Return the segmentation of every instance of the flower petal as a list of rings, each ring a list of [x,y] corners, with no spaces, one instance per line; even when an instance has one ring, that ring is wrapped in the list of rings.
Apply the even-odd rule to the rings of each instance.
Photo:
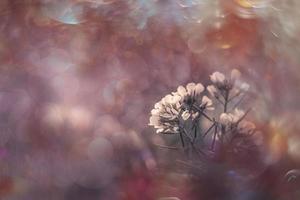
[[[205,105],[207,107],[213,106],[211,105],[213,104],[211,99],[206,96],[204,96],[202,97],[202,101],[201,105],[204,106]]]
[[[195,90],[196,95],[198,95],[202,92],[204,91],[204,86],[200,83],[198,83],[197,85],[196,83]]]
[[[211,81],[216,84],[219,83],[224,83],[225,79],[225,78],[224,74],[221,73],[217,71],[215,72],[211,75],[210,76]]]
[[[222,113],[220,116],[220,123],[224,125],[226,125],[232,123],[233,120],[231,115],[227,113]]]
[[[207,89],[211,96],[216,96],[217,92],[217,90],[215,86],[214,85],[210,85],[206,87],[208,88]]]
[[[233,69],[231,72],[231,81],[234,82],[235,82],[235,80],[239,79],[241,75],[240,71],[236,69]]]
[[[185,96],[187,92],[185,88],[183,86],[179,86],[177,89],[178,94],[183,97],[184,96]]]

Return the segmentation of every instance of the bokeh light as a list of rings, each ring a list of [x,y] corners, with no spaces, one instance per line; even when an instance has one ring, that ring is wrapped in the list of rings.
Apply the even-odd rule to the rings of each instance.
[[[137,200],[230,199],[299,200],[299,182],[298,171],[300,167],[300,105],[299,40],[300,26],[299,13],[300,1],[296,0],[22,0],[0,0],[0,199],[15,200],[91,200],[95,199],[124,200]],[[239,69],[250,84],[249,94],[246,103],[253,107],[249,115],[263,136],[255,139],[263,146],[261,158],[246,161],[242,164],[248,166],[247,170],[240,170],[234,162],[222,166],[197,163],[196,167],[185,160],[185,152],[177,148],[178,139],[168,135],[156,135],[154,129],[148,126],[151,109],[164,95],[189,82],[199,82],[208,83],[208,75],[215,71],[227,72],[234,68]],[[204,120],[203,127],[210,126]]]

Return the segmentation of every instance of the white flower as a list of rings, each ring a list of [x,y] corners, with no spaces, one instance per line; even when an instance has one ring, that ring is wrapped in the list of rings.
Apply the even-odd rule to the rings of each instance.
[[[233,113],[222,113],[219,118],[221,124],[225,125],[237,123],[245,114],[245,112],[241,110],[237,109],[235,109]]]
[[[241,74],[239,70],[235,69],[234,68],[231,72],[231,81],[234,82],[240,78]]]
[[[232,114],[233,119],[233,123],[235,123],[239,121],[245,114],[245,112],[244,111],[237,108],[236,108]]]
[[[202,107],[208,110],[214,110],[213,103],[211,99],[206,96],[204,96],[203,95],[202,100],[200,107]]]
[[[224,74],[221,73],[217,71],[215,72],[211,75],[210,76],[211,81],[215,84],[223,84],[225,80],[225,78]]]
[[[172,95],[169,94],[162,98],[159,102],[155,104],[154,109],[151,110],[151,116],[149,120],[149,125],[152,126],[157,129],[156,132],[159,133],[178,133],[179,129],[178,125],[177,118],[179,114],[181,105],[180,100],[181,102],[181,98],[180,96],[176,94]]]
[[[241,81],[240,78],[241,74],[239,70],[235,69],[234,68],[231,72],[230,77],[227,77],[223,74],[219,72],[214,72],[210,77],[210,78],[213,83],[213,85],[211,85],[207,86],[207,89],[210,94],[216,98],[220,97],[218,96],[222,96],[224,97],[224,99],[227,94],[230,96],[226,97],[230,99],[236,97],[240,95],[249,90],[249,86],[248,84]]]
[[[199,83],[198,84],[190,83],[185,86],[187,87],[179,86],[177,89],[177,91],[167,95],[161,99],[162,100],[155,104],[154,109],[152,109],[151,114],[149,125],[157,129],[157,133],[178,133],[179,129],[179,123],[183,123],[182,120],[185,121],[190,119],[194,119],[199,115],[198,111],[194,110],[193,107],[194,104],[199,107],[203,106],[203,109],[209,109],[209,110],[213,109],[212,102],[209,98],[205,96],[202,98],[202,102],[200,102],[200,96],[204,89],[203,85]]]
[[[177,88],[177,92],[174,92],[171,94],[179,96],[181,99],[180,103],[182,104],[182,108],[185,109],[191,110],[191,109],[195,103],[199,103],[200,96],[204,89],[203,85],[200,83],[196,84],[194,83],[190,83],[185,86],[187,87],[180,86]]]
[[[219,118],[219,122],[224,125],[227,125],[232,123],[233,121],[232,115],[227,113],[222,113]]]
[[[185,86],[187,87],[179,86],[177,89],[177,94],[181,97],[183,98],[190,97],[195,98],[197,97],[203,92],[204,88],[202,84],[200,83],[197,84],[193,83],[189,83]],[[175,94],[176,94],[176,93],[172,93]]]
[[[248,91],[250,87],[249,84],[245,83],[242,83],[240,87],[241,90],[244,91]]]
[[[211,96],[217,97],[219,95],[217,94],[218,92],[217,88],[213,85],[210,85],[206,87],[208,88],[207,89]]]
[[[183,97],[187,95],[187,91],[185,87],[181,86],[180,85],[177,89],[177,92],[179,96]]]
[[[191,115],[189,111],[188,112],[187,110],[183,112],[182,115],[181,115],[183,120],[185,121],[189,119]]]
[[[189,83],[188,85],[187,83],[187,87],[186,85],[188,95],[193,96],[199,96],[201,92],[205,91],[204,90],[204,88],[202,84],[200,83],[197,84],[193,83]]]
[[[240,71],[236,69],[233,69],[229,78],[227,77],[225,77],[225,75],[219,72],[218,71],[213,73],[210,77],[211,80],[216,87],[220,89],[225,88],[229,88],[231,89],[234,85],[237,80],[239,80],[239,79],[241,75]]]

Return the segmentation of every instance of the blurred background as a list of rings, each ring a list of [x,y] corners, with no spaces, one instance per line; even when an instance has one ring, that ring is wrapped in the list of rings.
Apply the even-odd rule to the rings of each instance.
[[[0,0],[0,199],[9,200],[163,200],[223,199],[244,200],[256,199],[271,200],[298,200],[300,196],[299,176],[300,160],[300,104],[300,47],[300,1],[296,0]],[[227,175],[232,178],[225,182],[218,168],[212,172],[204,172],[201,178],[189,177],[176,159],[182,157],[180,153],[158,147],[175,143],[173,137],[154,134],[155,130],[148,126],[151,109],[157,101],[181,85],[190,82],[208,83],[210,74],[215,71],[227,73],[234,68],[240,70],[256,96],[249,102],[253,106],[252,117],[264,136],[264,163],[252,170],[250,181],[230,170]]]

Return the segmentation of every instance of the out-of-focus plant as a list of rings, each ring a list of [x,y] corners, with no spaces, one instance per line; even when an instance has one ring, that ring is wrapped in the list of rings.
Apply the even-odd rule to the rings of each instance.
[[[215,72],[210,76],[211,84],[205,88],[201,83],[190,83],[185,86],[179,86],[176,91],[163,97],[160,101],[156,103],[151,113],[150,121],[149,125],[154,127],[157,133],[164,134],[172,134],[176,137],[180,138],[181,144],[186,153],[190,155],[195,155],[201,159],[211,159],[217,161],[222,161],[228,155],[240,155],[244,156],[252,152],[256,152],[261,142],[261,137],[260,132],[256,130],[255,124],[245,119],[250,110],[250,108],[245,111],[240,108],[243,101],[249,89],[249,85],[240,79],[241,74],[238,70],[233,69],[229,77],[219,72]]]

